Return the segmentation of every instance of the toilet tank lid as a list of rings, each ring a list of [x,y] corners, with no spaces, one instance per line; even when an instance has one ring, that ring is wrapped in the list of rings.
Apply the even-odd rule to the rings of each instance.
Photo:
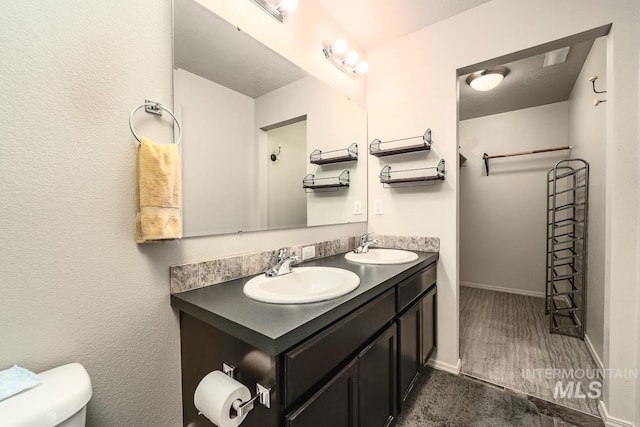
[[[71,363],[37,374],[43,381],[38,386],[13,396],[0,402],[0,419],[3,427],[30,427],[34,426],[51,427],[58,425],[86,406],[92,395],[92,388],[90,379],[88,374],[82,365],[78,363]]]

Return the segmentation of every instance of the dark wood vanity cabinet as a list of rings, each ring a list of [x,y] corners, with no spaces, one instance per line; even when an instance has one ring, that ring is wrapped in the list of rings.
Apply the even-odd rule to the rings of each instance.
[[[199,414],[193,403],[193,393],[200,380],[209,372],[221,368],[223,361],[236,366],[236,379],[244,384],[254,393],[256,382],[271,387],[271,409],[258,405],[247,417],[241,425],[251,427],[386,427],[393,423],[418,376],[435,348],[436,290],[436,264],[432,263],[352,311],[328,326],[288,349],[275,355],[270,355],[192,315],[181,312],[181,331],[184,425],[191,427],[205,427],[214,426],[205,417]]]
[[[394,323],[370,345],[361,352],[358,358],[359,366],[359,407],[359,423],[360,427],[373,426],[388,426],[397,416],[397,327]]]
[[[398,318],[399,340],[398,363],[398,383],[400,404],[405,401],[409,394],[415,381],[421,372],[421,305],[419,301]]]
[[[395,315],[395,297],[393,288],[321,332],[288,351],[284,354],[285,386],[285,406],[290,407],[298,402],[328,376],[338,367],[344,364],[359,351],[381,330],[387,325],[393,322]]]
[[[396,364],[397,344],[395,318],[395,291],[391,289],[344,319],[285,354],[284,364],[286,376],[285,401],[288,406],[302,396],[304,401],[286,416],[286,426],[379,427],[387,426],[396,417]],[[323,375],[348,362],[346,367],[327,381],[322,381]],[[305,401],[303,396],[323,383],[323,387]]]
[[[398,350],[398,387],[399,407],[409,395],[417,378],[424,370],[429,358],[435,349],[436,343],[436,318],[435,301],[437,289],[435,285],[436,279],[436,270],[434,264],[419,272],[402,283],[397,287],[398,293],[398,333],[399,337]]]
[[[334,377],[306,402],[285,417],[287,427],[358,427],[358,393],[359,389],[358,384],[359,377],[358,373],[359,361],[355,359]]]
[[[429,359],[435,350],[437,345],[436,339],[437,311],[436,307],[437,289],[434,285],[421,300],[421,308],[422,328],[421,335],[422,341],[421,345],[422,351],[421,353],[422,361],[421,365],[423,373]]]
[[[389,327],[344,368],[332,378],[316,393],[299,407],[285,417],[287,427],[361,427],[388,426],[396,417],[396,383],[395,379],[396,365],[396,327],[394,323]]]

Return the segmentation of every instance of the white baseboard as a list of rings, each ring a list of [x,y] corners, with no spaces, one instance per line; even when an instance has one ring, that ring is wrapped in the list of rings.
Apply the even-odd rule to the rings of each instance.
[[[636,427],[633,423],[614,418],[609,415],[605,406],[604,401],[600,401],[598,406],[598,410],[604,424],[608,427]]]
[[[455,365],[448,364],[435,359],[431,359],[427,362],[427,366],[440,370],[448,372],[457,375],[460,373],[461,365],[461,359],[458,359],[457,364]]]
[[[488,290],[529,296],[542,298],[546,297],[544,292],[540,292],[524,290],[503,287],[491,285],[482,284],[467,282],[460,281],[460,286],[463,286]]]
[[[597,366],[600,371],[604,371],[603,363],[602,362],[594,348],[588,336],[588,335],[585,334],[585,342],[590,353]]]

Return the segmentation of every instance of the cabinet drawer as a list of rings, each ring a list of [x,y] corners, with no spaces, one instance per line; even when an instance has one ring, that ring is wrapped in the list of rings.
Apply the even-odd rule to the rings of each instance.
[[[286,382],[285,389],[285,407],[287,407],[352,354],[366,343],[368,339],[372,336],[393,318],[395,314],[395,291],[391,289],[379,297],[312,338],[290,351],[284,355],[284,365]]]
[[[398,313],[402,312],[406,308],[424,292],[436,282],[436,264],[434,263],[409,278],[397,287],[397,293],[398,291],[397,305]]]

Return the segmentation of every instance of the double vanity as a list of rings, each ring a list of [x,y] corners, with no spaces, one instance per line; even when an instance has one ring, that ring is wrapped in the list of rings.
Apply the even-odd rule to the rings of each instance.
[[[371,249],[365,254],[340,254],[307,262],[293,268],[291,273],[275,277],[248,277],[171,295],[171,305],[180,311],[183,395],[183,422],[186,427],[213,426],[210,421],[198,413],[193,402],[194,391],[202,378],[212,371],[223,369],[223,363],[234,367],[234,378],[248,387],[255,394],[256,383],[269,387],[270,407],[256,406],[241,425],[274,427],[355,426],[372,427],[389,425],[393,422],[436,345],[436,264],[439,254],[432,252],[413,252]]]

